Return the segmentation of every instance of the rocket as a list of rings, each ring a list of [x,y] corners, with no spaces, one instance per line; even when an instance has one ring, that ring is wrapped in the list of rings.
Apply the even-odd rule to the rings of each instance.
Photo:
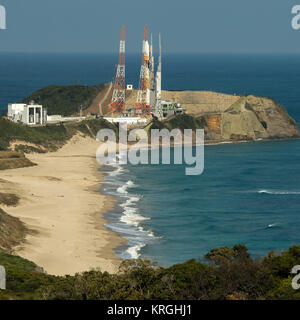
[[[146,96],[145,97],[145,102],[146,106],[150,106],[150,72],[149,68],[150,54],[150,49],[148,39],[147,41],[147,38],[143,40],[143,47],[144,65],[144,88]]]
[[[159,118],[162,118],[163,116],[161,101],[161,81],[162,65],[161,42],[161,37],[159,33],[159,60],[157,69],[156,76],[154,76],[155,71],[152,38],[151,34],[151,42],[149,47],[148,36],[147,34],[148,30],[145,25],[144,31],[144,35],[142,49],[142,62],[140,75],[139,88],[136,101],[135,108],[135,114],[143,114],[148,115],[153,114]]]

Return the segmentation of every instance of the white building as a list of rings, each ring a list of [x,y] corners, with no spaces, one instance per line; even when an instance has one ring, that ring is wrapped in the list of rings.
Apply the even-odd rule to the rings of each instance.
[[[41,106],[36,104],[32,101],[29,105],[25,104],[9,104],[8,107],[8,111],[7,115],[8,119],[12,121],[17,123],[21,123],[29,125],[42,125],[47,123],[47,109],[43,108],[42,104]]]
[[[133,90],[133,85],[132,84],[128,84],[126,88],[128,90]]]

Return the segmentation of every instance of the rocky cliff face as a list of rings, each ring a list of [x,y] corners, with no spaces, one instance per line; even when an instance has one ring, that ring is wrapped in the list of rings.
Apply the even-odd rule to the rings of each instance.
[[[267,134],[268,138],[292,138],[299,137],[299,130],[295,120],[290,117],[285,108],[277,103],[273,99],[267,98],[260,98],[253,96],[248,96],[245,100],[245,106],[249,108],[256,116],[265,129],[264,133]]]
[[[222,113],[201,116],[196,119],[205,119],[205,125],[204,127],[207,141],[225,141],[272,139],[299,138],[299,130],[296,123],[288,114],[286,110],[272,99],[252,96],[245,97],[242,97]]]
[[[205,129],[205,143],[215,143],[229,141],[252,141],[272,139],[285,139],[300,138],[298,126],[295,121],[290,117],[285,108],[280,105],[271,98],[257,97],[251,95],[246,97],[240,97],[224,110],[219,112],[213,111],[208,112],[203,110],[200,105],[198,111],[195,115],[189,112],[183,115],[179,115],[171,117],[161,122],[155,120],[149,128],[159,128],[157,129],[167,128],[171,130],[175,128],[184,129]]]

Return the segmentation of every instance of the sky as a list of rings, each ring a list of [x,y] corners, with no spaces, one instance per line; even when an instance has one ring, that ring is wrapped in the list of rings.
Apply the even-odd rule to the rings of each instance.
[[[0,52],[80,52],[109,53],[118,51],[120,28],[124,23],[126,27],[126,52],[140,52],[144,25],[147,24],[156,40],[158,32],[162,34],[164,53],[300,53],[300,31],[293,30],[291,26],[292,15],[291,10],[294,5],[300,4],[300,0],[154,0],[148,1],[140,0],[0,0],[0,4],[6,8],[7,30],[0,30]]]

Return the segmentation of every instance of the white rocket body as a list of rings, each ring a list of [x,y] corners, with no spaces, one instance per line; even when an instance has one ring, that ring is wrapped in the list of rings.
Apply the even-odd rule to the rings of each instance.
[[[145,58],[149,61],[149,42],[147,40],[143,40],[143,53]]]
[[[137,99],[137,103],[141,103],[150,106],[150,79],[149,62],[149,58],[150,52],[149,43],[147,40],[143,40],[143,48],[142,46],[143,59],[148,63],[143,64],[141,68],[141,73],[139,78],[144,79],[144,86],[145,86],[143,90],[138,91]]]

